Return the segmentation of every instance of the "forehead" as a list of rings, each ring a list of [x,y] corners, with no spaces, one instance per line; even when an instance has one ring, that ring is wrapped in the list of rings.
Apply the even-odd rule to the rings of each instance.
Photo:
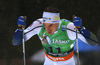
[[[53,25],[55,24],[49,23],[42,23],[45,25]]]
[[[43,22],[44,26],[56,25],[59,23],[44,23]]]

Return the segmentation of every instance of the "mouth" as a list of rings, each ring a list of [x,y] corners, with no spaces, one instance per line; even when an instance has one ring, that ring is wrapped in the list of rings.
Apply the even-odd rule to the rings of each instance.
[[[52,31],[48,31],[49,35],[51,32]]]
[[[47,32],[51,35],[54,34],[50,31]]]

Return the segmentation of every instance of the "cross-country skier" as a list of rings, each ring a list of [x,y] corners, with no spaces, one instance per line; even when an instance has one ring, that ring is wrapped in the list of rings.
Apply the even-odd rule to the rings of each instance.
[[[60,13],[58,9],[53,7],[48,7],[44,10],[42,18],[35,20],[29,27],[24,30],[24,37],[25,41],[29,40],[31,37],[37,34],[42,43],[45,54],[45,58],[44,65],[75,65],[75,62],[73,56],[73,52],[74,54],[73,50],[76,37],[76,35],[75,31],[76,31],[75,27],[78,28],[78,33],[77,31],[78,35],[79,39],[80,39],[84,42],[89,44],[93,46],[95,46],[97,42],[97,40],[93,33],[89,32],[86,28],[82,26],[82,21],[80,17],[76,17],[76,16],[74,17],[73,22],[70,21],[66,19],[60,19]],[[18,25],[20,25],[16,31],[15,30],[13,41],[12,40],[13,45],[18,45],[22,43],[22,26],[25,26],[26,22],[25,18],[22,16],[20,16],[17,21]],[[90,41],[91,39],[91,43]],[[96,41],[93,41],[94,40]]]

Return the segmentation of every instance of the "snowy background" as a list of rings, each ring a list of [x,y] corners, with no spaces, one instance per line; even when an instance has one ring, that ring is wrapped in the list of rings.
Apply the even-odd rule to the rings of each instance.
[[[61,12],[61,18],[65,18],[72,21],[72,16],[73,14],[78,16],[82,18],[83,24],[86,28],[95,34],[98,38],[99,41],[100,39],[100,0],[0,0],[0,32],[0,65],[22,65],[23,63],[23,59],[22,45],[17,46],[13,46],[12,43],[12,39],[15,31],[17,27],[17,20],[20,15],[26,15],[27,17],[26,27],[27,27],[35,20],[42,17],[43,10],[48,6],[54,5],[55,6],[59,8]],[[26,42],[26,61],[27,65],[42,65],[44,60],[43,54],[41,48],[42,50],[42,46],[38,37],[35,34],[35,36],[30,39],[30,40]],[[100,65],[100,53],[98,52],[87,52],[85,53],[80,53],[80,57],[83,65]],[[41,59],[37,59],[38,58],[34,55],[38,55],[36,53],[40,53],[42,54],[37,56],[40,58],[40,56],[42,56]],[[29,59],[32,58],[32,60]]]

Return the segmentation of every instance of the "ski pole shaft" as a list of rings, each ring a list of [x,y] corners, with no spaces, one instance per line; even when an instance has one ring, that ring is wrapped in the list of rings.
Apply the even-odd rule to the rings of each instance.
[[[22,41],[23,45],[22,43],[23,47],[23,59],[24,65],[26,65],[25,56],[25,48],[24,37],[24,28],[23,31],[23,36]]]
[[[23,61],[24,65],[26,65],[26,63],[25,58],[26,60],[25,55],[25,45],[24,34],[24,30],[25,26],[22,26],[22,35],[23,35],[22,39],[23,51]],[[26,16],[24,16],[24,17],[26,21]]]
[[[76,42],[77,52],[76,50],[77,56],[77,65],[80,65],[79,56],[79,50],[78,46],[79,48],[78,43],[78,28],[81,28],[78,26],[74,27],[76,28]],[[77,17],[78,16],[73,15],[72,17],[73,19]]]
[[[79,56],[79,50],[78,46],[79,48],[78,43],[78,29],[76,27],[76,39],[77,51],[77,65],[80,65]]]

